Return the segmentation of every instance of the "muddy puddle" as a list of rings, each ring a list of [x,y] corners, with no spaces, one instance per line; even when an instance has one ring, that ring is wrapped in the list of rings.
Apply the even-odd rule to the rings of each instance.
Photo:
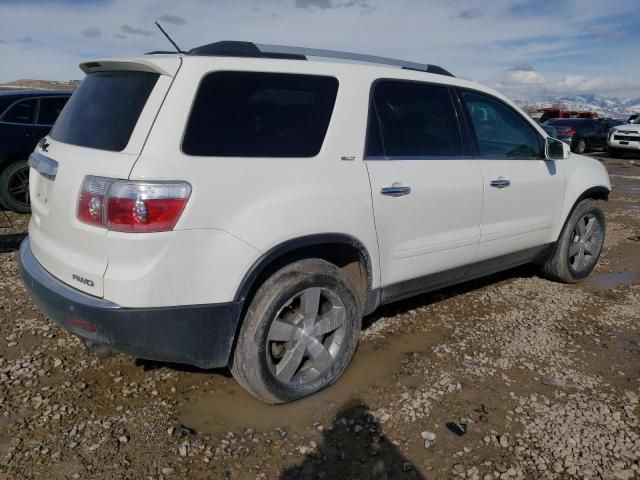
[[[377,386],[383,386],[393,381],[393,374],[401,368],[406,355],[410,353],[430,353],[431,347],[442,340],[446,333],[441,331],[417,332],[387,337],[382,345],[361,342],[351,364],[336,384],[308,398],[284,405],[267,405],[255,399],[231,379],[221,379],[220,386],[212,391],[198,391],[188,397],[178,415],[180,422],[200,432],[213,434],[245,428],[251,428],[258,431],[268,431],[279,427],[300,431],[316,422],[325,423],[347,405],[365,400],[375,404],[372,391]]]
[[[636,352],[640,353],[640,336],[636,334],[629,332],[613,332],[611,335],[615,338],[625,351],[632,352]]]
[[[601,289],[613,289],[623,285],[633,284],[638,276],[638,273],[633,271],[622,271],[620,272],[616,272],[602,273],[594,275],[587,280],[587,282],[590,286]]]

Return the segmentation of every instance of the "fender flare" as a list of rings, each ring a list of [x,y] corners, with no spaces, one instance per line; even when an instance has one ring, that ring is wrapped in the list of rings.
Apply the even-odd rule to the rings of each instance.
[[[364,244],[356,238],[346,234],[336,233],[325,233],[323,234],[314,234],[296,238],[285,241],[273,247],[264,253],[257,259],[244,276],[236,292],[234,299],[235,302],[244,302],[249,295],[256,281],[267,268],[279,259],[294,251],[309,247],[336,244],[346,245],[357,248],[365,264],[367,279],[367,292],[371,291],[373,270],[372,269],[371,258]]]
[[[607,200],[609,195],[611,191],[608,187],[600,185],[601,186],[594,186],[589,188],[577,197],[572,206],[568,211],[566,215],[562,220],[562,227],[559,229],[556,241],[559,239],[568,221],[575,209],[578,204],[583,200],[587,198],[591,198]]]

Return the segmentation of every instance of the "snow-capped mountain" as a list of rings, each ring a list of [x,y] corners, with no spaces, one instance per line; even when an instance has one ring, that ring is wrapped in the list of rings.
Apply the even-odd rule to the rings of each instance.
[[[517,104],[538,108],[543,108],[561,105],[563,109],[569,110],[586,111],[596,111],[601,117],[625,118],[634,113],[640,113],[640,98],[628,100],[622,99],[615,97],[607,97],[595,94],[577,94],[573,95],[553,96],[544,96],[540,98],[529,100],[516,100]]]

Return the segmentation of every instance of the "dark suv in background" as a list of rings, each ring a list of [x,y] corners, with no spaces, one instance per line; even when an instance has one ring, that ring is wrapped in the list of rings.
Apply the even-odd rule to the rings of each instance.
[[[28,157],[40,139],[48,133],[59,114],[71,95],[71,92],[57,91],[12,91],[10,92],[0,92],[0,206],[19,213],[28,213],[30,209],[29,192],[28,188],[29,170],[27,163]]]
[[[598,150],[606,148],[608,131],[613,127],[622,124],[624,121],[606,118],[600,119],[574,118],[559,118],[547,120],[544,124],[555,128],[557,132],[556,138],[570,145],[572,152],[581,154],[589,150]]]

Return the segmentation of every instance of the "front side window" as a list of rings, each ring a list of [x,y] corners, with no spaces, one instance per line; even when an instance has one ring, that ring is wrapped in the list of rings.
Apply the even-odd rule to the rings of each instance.
[[[68,97],[60,97],[46,98],[40,98],[40,104],[37,123],[41,125],[53,125],[68,100]]]
[[[463,156],[462,141],[455,111],[447,86],[390,80],[382,80],[375,83],[370,105],[366,152],[367,156],[406,157]]]
[[[29,99],[20,101],[11,106],[2,116],[2,121],[6,122],[24,124],[34,124],[37,101],[36,99]]]
[[[188,155],[199,156],[253,157],[311,157],[318,154],[322,146],[332,114],[338,89],[338,80],[332,77],[294,74],[231,71],[210,73],[204,77],[197,93],[187,125],[182,146],[183,152]]]
[[[543,158],[543,150],[539,136],[525,119],[509,106],[493,97],[470,91],[463,91],[462,95],[475,132],[481,157],[499,159],[526,158]]]

